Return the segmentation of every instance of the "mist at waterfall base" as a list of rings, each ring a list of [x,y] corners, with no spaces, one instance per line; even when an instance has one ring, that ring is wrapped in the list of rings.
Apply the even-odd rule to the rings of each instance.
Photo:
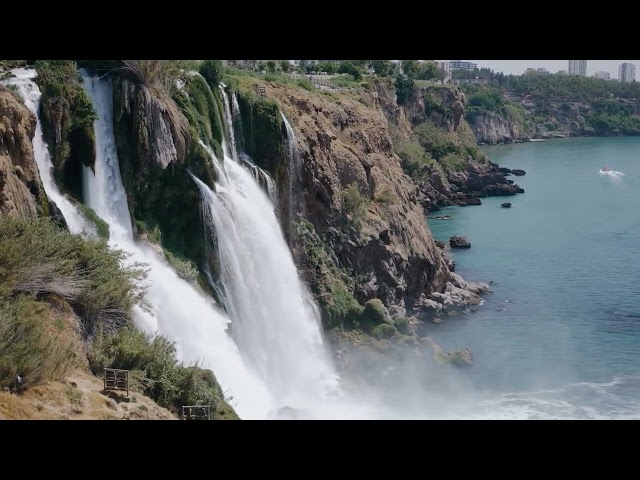
[[[176,343],[180,359],[186,363],[198,362],[201,367],[212,369],[224,391],[229,391],[232,397],[230,402],[242,419],[264,419],[274,407],[269,391],[262,382],[248,371],[235,345],[227,333],[229,320],[199,288],[179,278],[175,272],[151,245],[142,241],[134,241],[126,194],[121,180],[113,130],[112,112],[113,108],[112,85],[110,80],[93,78],[83,72],[83,83],[98,115],[95,125],[96,149],[95,176],[89,169],[85,170],[84,194],[86,203],[110,226],[110,245],[130,254],[129,262],[145,264],[147,269],[146,297],[150,307],[147,311],[137,307],[135,314],[137,325],[149,332],[162,334]]]

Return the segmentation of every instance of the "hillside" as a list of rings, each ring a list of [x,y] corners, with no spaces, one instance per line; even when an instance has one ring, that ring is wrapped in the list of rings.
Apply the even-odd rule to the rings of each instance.
[[[529,74],[520,76],[502,76],[483,86],[467,84],[463,88],[469,99],[468,117],[478,143],[492,144],[525,141],[531,138],[547,139],[574,136],[601,136],[640,135],[640,88],[637,83],[622,83],[593,78],[562,75]]]

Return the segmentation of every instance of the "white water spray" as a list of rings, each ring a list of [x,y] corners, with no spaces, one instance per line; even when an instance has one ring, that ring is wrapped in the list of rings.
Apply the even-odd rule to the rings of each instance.
[[[130,261],[148,264],[147,299],[151,305],[151,312],[137,311],[136,320],[145,330],[157,332],[176,342],[181,360],[187,363],[201,362],[202,366],[213,370],[223,390],[228,390],[233,397],[232,404],[242,419],[266,418],[273,405],[266,387],[246,369],[238,350],[226,331],[229,320],[215,307],[212,300],[196,287],[181,279],[150,244],[134,241],[126,195],[120,175],[112,122],[112,85],[110,80],[93,78],[83,74],[83,84],[100,118],[95,122],[96,144],[95,177],[91,172],[86,174],[89,205],[109,224],[111,232],[110,244],[130,254]]]
[[[240,351],[269,387],[276,399],[279,407],[290,407],[301,410],[314,409],[319,403],[329,402],[332,394],[338,393],[337,375],[323,343],[317,312],[309,301],[278,223],[272,204],[248,170],[228,156],[223,164],[213,155],[212,162],[227,175],[215,184],[215,193],[205,184],[194,177],[208,208],[205,218],[208,227],[215,231],[221,267],[220,274],[233,323],[233,334]]]
[[[52,176],[53,166],[47,145],[44,140],[42,129],[38,113],[41,95],[38,85],[33,80],[36,76],[36,70],[20,68],[11,72],[16,76],[0,82],[6,84],[15,85],[19,94],[27,107],[36,116],[37,122],[33,142],[34,155],[46,195],[55,203],[64,217],[71,233],[79,233],[84,232],[90,235],[96,235],[96,228],[91,222],[87,221],[74,204],[60,192]]]

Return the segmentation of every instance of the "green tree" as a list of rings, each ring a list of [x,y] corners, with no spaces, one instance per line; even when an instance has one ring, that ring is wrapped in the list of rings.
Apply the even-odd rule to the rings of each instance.
[[[389,75],[391,70],[391,60],[371,60],[371,66],[377,76],[383,77]]]
[[[413,79],[417,76],[420,71],[420,63],[415,60],[403,60],[401,64],[403,72],[408,78]]]
[[[222,61],[218,60],[205,60],[201,65],[199,71],[200,73],[205,79],[210,86],[215,87],[219,84],[222,78],[223,72],[223,66]]]
[[[416,78],[424,80],[434,80],[441,81],[445,78],[444,71],[437,66],[437,64],[430,62],[420,65],[420,70]]]
[[[404,104],[411,94],[415,86],[414,80],[410,78],[403,74],[404,75],[399,75],[396,79],[395,84],[397,99],[398,104]]]
[[[277,64],[276,63],[274,60],[270,60],[266,62],[266,69],[268,73],[275,73]]]
[[[356,81],[362,79],[363,67],[357,65],[351,61],[343,61],[338,69],[338,73],[347,74],[351,75]]]
[[[291,64],[289,60],[281,60],[280,63],[281,70],[286,73],[290,71],[291,69]]]
[[[336,65],[332,62],[323,62],[318,65],[318,67],[321,72],[325,72],[328,74],[332,74],[336,73]]]

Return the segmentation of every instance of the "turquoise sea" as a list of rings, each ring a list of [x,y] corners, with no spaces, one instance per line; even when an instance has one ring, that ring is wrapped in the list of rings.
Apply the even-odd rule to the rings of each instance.
[[[447,242],[451,235],[465,235],[473,245],[470,250],[454,250],[457,270],[466,280],[493,281],[493,291],[476,313],[450,318],[429,328],[430,335],[446,349],[468,347],[474,352],[475,366],[466,374],[478,396],[449,412],[444,416],[467,418],[640,418],[640,138],[580,138],[484,148],[490,158],[502,166],[527,170],[525,177],[512,177],[527,193],[513,197],[484,198],[481,206],[449,207],[430,215],[428,221],[435,238]],[[615,171],[608,174],[598,173],[603,164]],[[449,214],[452,220],[435,220],[433,216]],[[499,206],[505,201],[513,203],[509,210]]]

